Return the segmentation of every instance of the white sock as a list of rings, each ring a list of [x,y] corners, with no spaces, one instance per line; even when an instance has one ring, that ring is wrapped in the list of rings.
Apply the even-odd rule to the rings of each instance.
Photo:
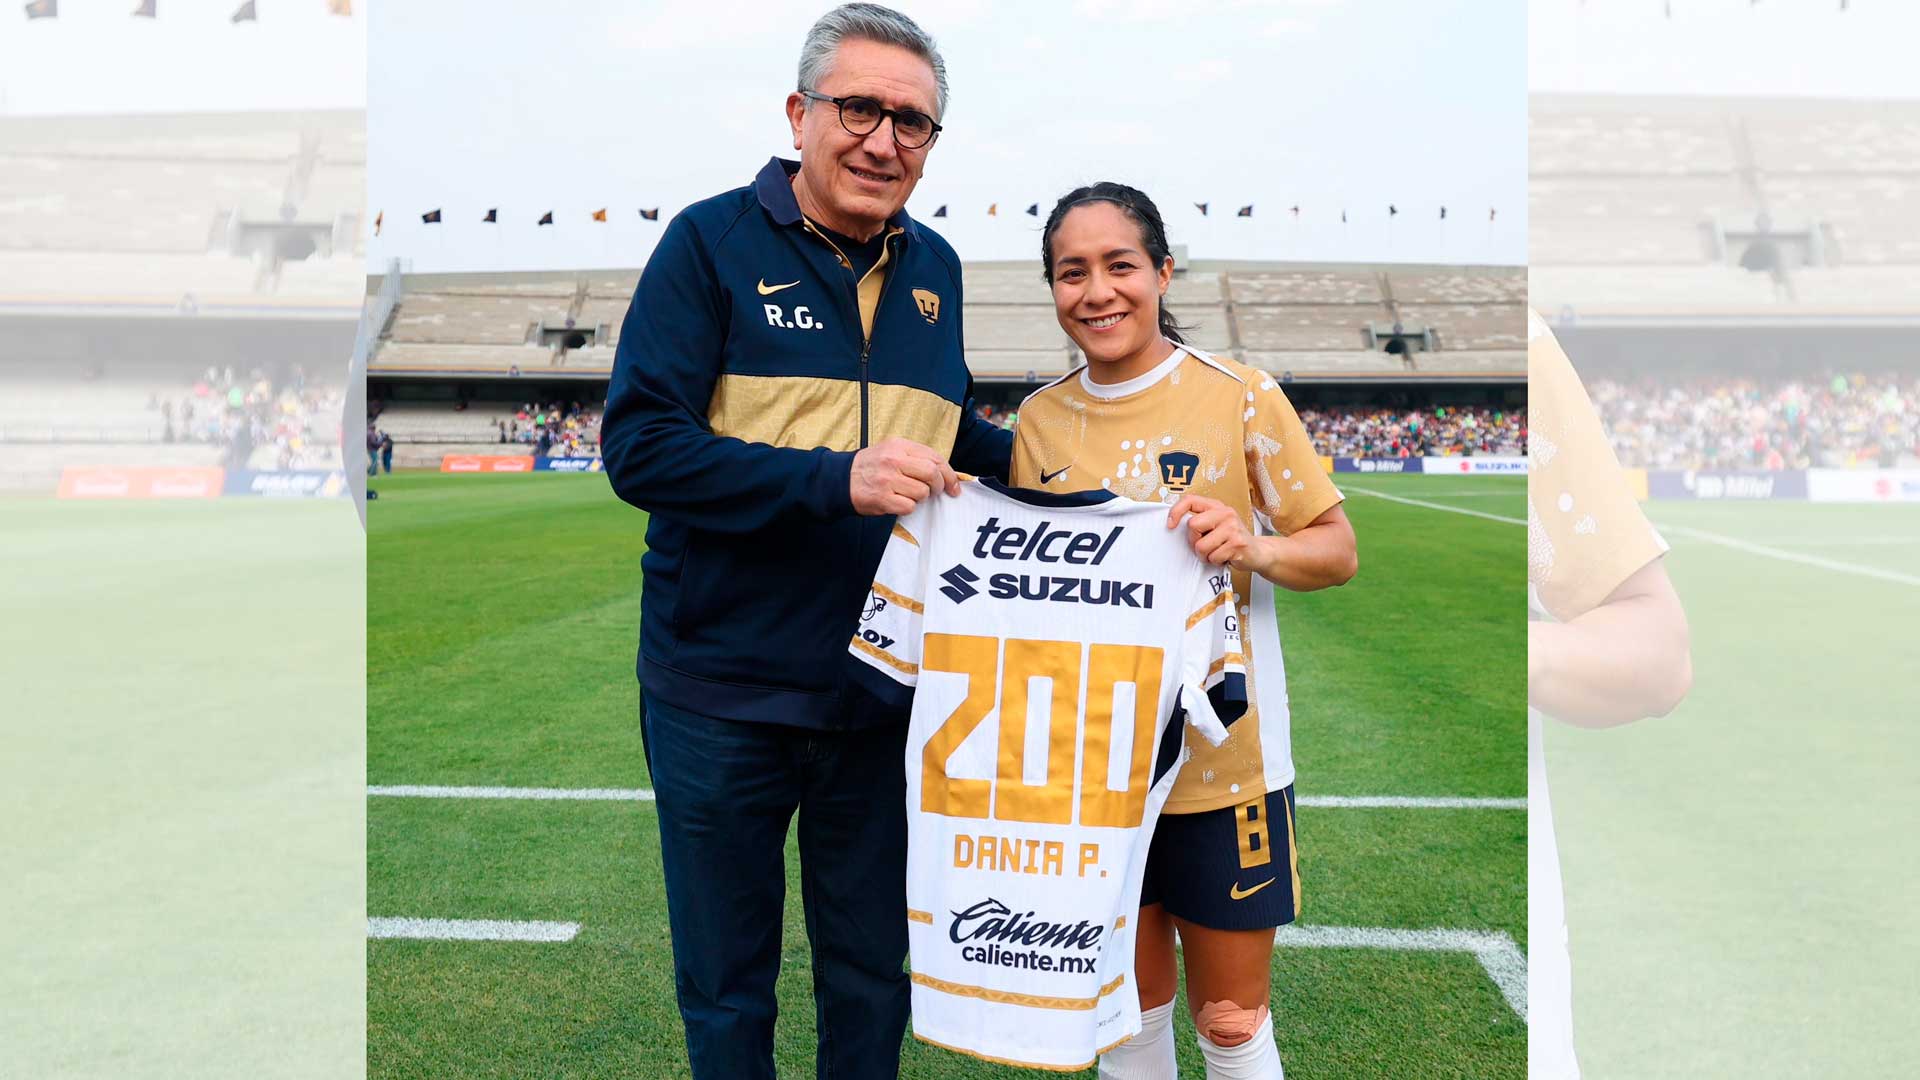
[[[1272,1018],[1270,1012],[1249,1040],[1236,1046],[1224,1047],[1216,1045],[1203,1034],[1196,1033],[1197,1042],[1205,1060],[1207,1080],[1283,1080],[1284,1074],[1273,1032]]]
[[[1178,1080],[1172,1021],[1174,1002],[1170,1001],[1162,1005],[1141,1011],[1142,1030],[1133,1038],[1101,1055],[1098,1064],[1098,1080]]]

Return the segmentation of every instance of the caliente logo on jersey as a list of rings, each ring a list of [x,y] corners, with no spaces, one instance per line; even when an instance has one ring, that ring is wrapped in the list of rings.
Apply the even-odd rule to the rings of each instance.
[[[1105,925],[1081,919],[1074,922],[1039,920],[1035,911],[1016,913],[998,898],[990,897],[953,912],[948,934],[951,941],[962,946],[962,960],[983,965],[1070,973],[1095,971]]]

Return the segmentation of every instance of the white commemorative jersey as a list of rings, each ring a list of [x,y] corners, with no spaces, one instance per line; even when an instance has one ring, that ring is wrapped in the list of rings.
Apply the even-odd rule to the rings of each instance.
[[[1039,1068],[1078,1069],[1140,1031],[1131,916],[1136,913],[1150,834],[1187,752],[1175,717],[1181,711],[1216,746],[1245,706],[1245,684],[1231,577],[1191,553],[1183,529],[1166,528],[1167,508],[1098,492],[1064,495],[1017,490],[986,480],[965,482],[958,497],[932,496],[896,525],[850,648],[855,679],[888,701],[913,703],[905,758],[909,841],[907,890],[915,1037],[988,1060]]]

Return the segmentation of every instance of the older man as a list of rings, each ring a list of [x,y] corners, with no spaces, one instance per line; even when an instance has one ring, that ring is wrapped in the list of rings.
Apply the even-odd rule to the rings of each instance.
[[[1006,477],[1011,436],[974,417],[962,351],[960,265],[950,246],[902,211],[940,134],[948,89],[934,41],[907,17],[873,4],[847,4],[827,14],[808,32],[787,110],[800,163],[771,159],[751,184],[689,207],[668,226],[641,279],[622,332],[602,433],[607,471],[619,496],[649,512],[638,672],[644,687],[643,733],[656,793],[679,1001],[696,1078],[770,1078],[788,825],[798,811],[802,890],[813,960],[821,1077],[894,1077],[907,1014],[903,752],[906,721],[843,686],[844,654],[894,516],[941,490],[958,491],[955,470]]]

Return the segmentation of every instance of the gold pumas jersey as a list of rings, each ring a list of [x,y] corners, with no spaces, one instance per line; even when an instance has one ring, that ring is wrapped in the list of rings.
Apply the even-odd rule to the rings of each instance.
[[[1123,383],[1102,386],[1088,380],[1084,366],[1032,394],[1020,407],[1011,477],[1014,486],[1053,492],[1104,490],[1140,501],[1171,503],[1187,492],[1210,497],[1234,507],[1251,531],[1282,535],[1298,531],[1341,500],[1288,399],[1268,372],[1182,346],[1153,370]],[[1222,746],[1196,745],[1164,809],[1168,813],[1192,813],[1240,804],[1293,783],[1288,702],[1273,584],[1255,575],[1233,572],[1247,673],[1249,708]]]

